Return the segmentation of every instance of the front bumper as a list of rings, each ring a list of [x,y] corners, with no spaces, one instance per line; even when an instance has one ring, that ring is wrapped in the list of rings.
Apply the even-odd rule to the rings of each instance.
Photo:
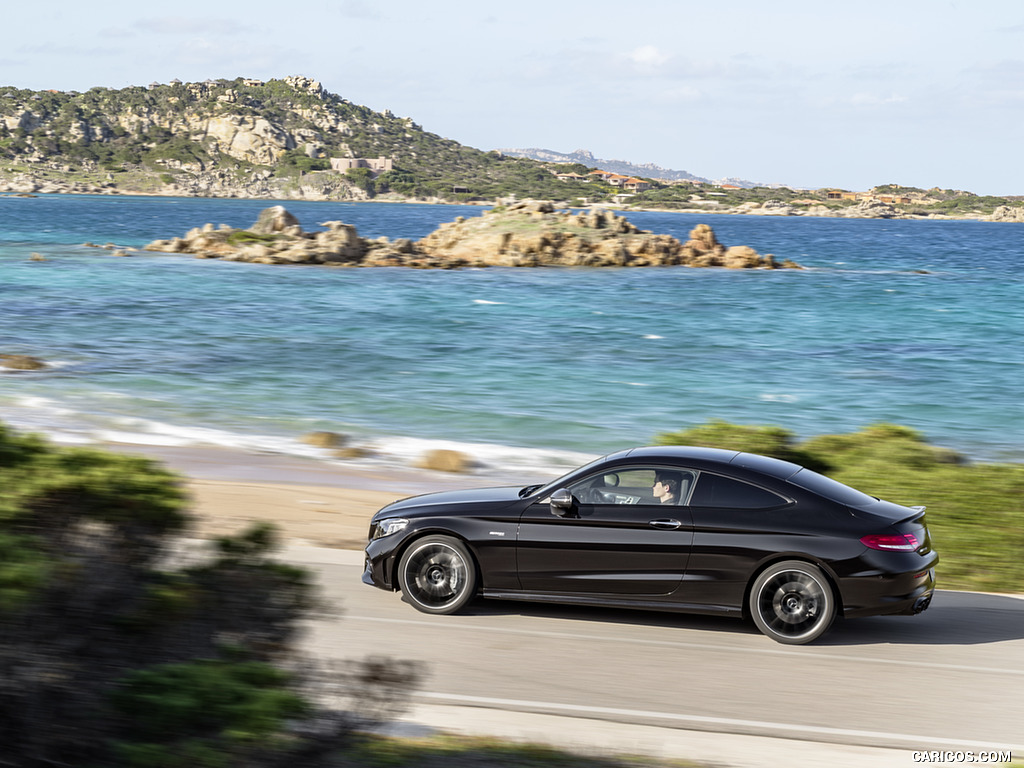
[[[393,591],[397,588],[393,583],[392,576],[394,572],[395,554],[398,542],[396,538],[388,537],[368,542],[365,550],[364,565],[361,581],[365,584],[389,591]]]

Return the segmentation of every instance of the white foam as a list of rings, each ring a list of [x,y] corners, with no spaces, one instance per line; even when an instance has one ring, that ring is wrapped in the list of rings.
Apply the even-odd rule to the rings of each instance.
[[[296,437],[262,434],[244,434],[216,428],[182,425],[135,417],[113,417],[73,410],[45,397],[27,396],[18,398],[15,407],[0,405],[0,420],[19,430],[41,433],[58,444],[82,446],[87,445],[118,444],[164,447],[212,446],[252,453],[292,456],[357,467],[409,467],[417,464],[424,454],[433,449],[451,449],[467,455],[473,462],[473,473],[492,480],[508,478],[513,482],[551,479],[592,460],[597,455],[573,451],[388,435],[355,439],[354,443],[367,451],[367,456],[348,460],[336,458],[332,450],[308,445]]]
[[[502,305],[506,302],[500,302],[478,299],[472,301],[476,304],[487,305]]]
[[[44,418],[68,417],[73,415],[77,412],[52,399],[40,396],[20,396],[13,399],[13,407],[17,410],[36,414]]]
[[[496,471],[511,474],[522,474],[544,476],[557,476],[594,459],[598,455],[564,450],[528,448],[495,444],[441,440],[402,436],[386,436],[367,441],[366,446],[371,450],[376,461],[390,465],[408,466],[414,464],[428,451],[438,449],[454,450],[469,456],[476,464],[476,473],[482,473]]]
[[[122,418],[115,421],[125,429],[98,429],[93,432],[99,440],[103,441],[174,447],[193,445],[209,445],[226,448],[301,456],[311,458],[322,458],[326,452],[291,438],[270,435],[237,433],[225,430],[205,427],[178,425],[138,418]]]
[[[800,401],[796,395],[786,394],[762,393],[757,399],[768,402],[777,402],[794,403]]]
[[[39,409],[49,409],[59,413],[72,413],[69,409],[58,406],[57,401],[47,398],[39,396],[26,396],[15,397],[14,401],[16,406],[24,408]]]

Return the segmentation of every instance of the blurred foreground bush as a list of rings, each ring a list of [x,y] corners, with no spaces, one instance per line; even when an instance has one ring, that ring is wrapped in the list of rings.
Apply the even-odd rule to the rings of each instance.
[[[187,529],[186,498],[178,478],[149,460],[92,450],[57,448],[36,437],[16,435],[0,424],[0,764],[7,766],[137,766],[143,768],[312,765],[323,754],[344,743],[358,718],[338,704],[355,693],[358,704],[398,703],[415,682],[417,669],[379,659],[332,669],[295,657],[293,646],[299,623],[316,605],[308,572],[269,559],[275,542],[272,529],[264,526],[219,541],[205,554],[187,553],[174,537]]]
[[[938,575],[940,587],[1003,592],[1024,592],[1024,464],[973,464],[951,450],[930,445],[919,432],[899,425],[874,424],[855,433],[819,436],[797,443],[791,433],[779,427],[734,425],[723,421],[713,421],[695,428],[655,436],[656,445],[695,445],[754,452],[802,464],[874,496],[905,505],[926,504],[928,522],[940,560]]]

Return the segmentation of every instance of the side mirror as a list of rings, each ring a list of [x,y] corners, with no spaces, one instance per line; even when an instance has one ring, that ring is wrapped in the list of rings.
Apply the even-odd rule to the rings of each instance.
[[[575,501],[572,495],[568,490],[563,488],[555,491],[550,498],[550,505],[552,514],[560,517],[564,517],[572,511]]]

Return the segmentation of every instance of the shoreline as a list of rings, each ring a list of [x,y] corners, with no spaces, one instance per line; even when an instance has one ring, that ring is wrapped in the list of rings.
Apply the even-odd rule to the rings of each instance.
[[[231,200],[249,200],[283,204],[299,202],[306,203],[387,204],[412,205],[439,205],[483,207],[496,207],[503,204],[499,201],[474,200],[462,202],[439,199],[432,200],[412,199],[371,199],[311,198],[303,196],[275,197],[238,194],[226,195],[189,195],[177,190],[164,193],[120,189],[116,187],[98,187],[85,191],[59,190],[14,191],[12,183],[0,179],[0,198],[13,198],[30,199],[45,195],[116,197],[138,197],[158,199]],[[853,216],[846,213],[854,207],[836,209],[831,213],[795,211],[788,213],[768,212],[739,205],[715,210],[709,207],[685,208],[630,207],[612,202],[564,207],[582,210],[609,210],[624,214],[637,213],[676,213],[690,215],[735,216],[753,216],[769,218],[804,218],[925,221],[972,221],[990,223],[1021,223],[1020,219],[993,219],[991,215],[978,213],[955,215],[942,213],[912,214],[896,209],[894,215]]]
[[[556,478],[524,474],[519,482],[516,474],[499,477],[448,473],[427,470],[378,468],[357,469],[283,454],[264,453],[200,446],[170,447],[108,442],[87,447],[140,456],[155,460],[179,475],[192,500],[187,510],[193,515],[193,526],[188,535],[204,539],[237,533],[253,522],[271,522],[277,526],[282,544],[301,545],[361,551],[365,545],[370,518],[380,507],[399,499],[428,492],[500,485],[524,485]]]

